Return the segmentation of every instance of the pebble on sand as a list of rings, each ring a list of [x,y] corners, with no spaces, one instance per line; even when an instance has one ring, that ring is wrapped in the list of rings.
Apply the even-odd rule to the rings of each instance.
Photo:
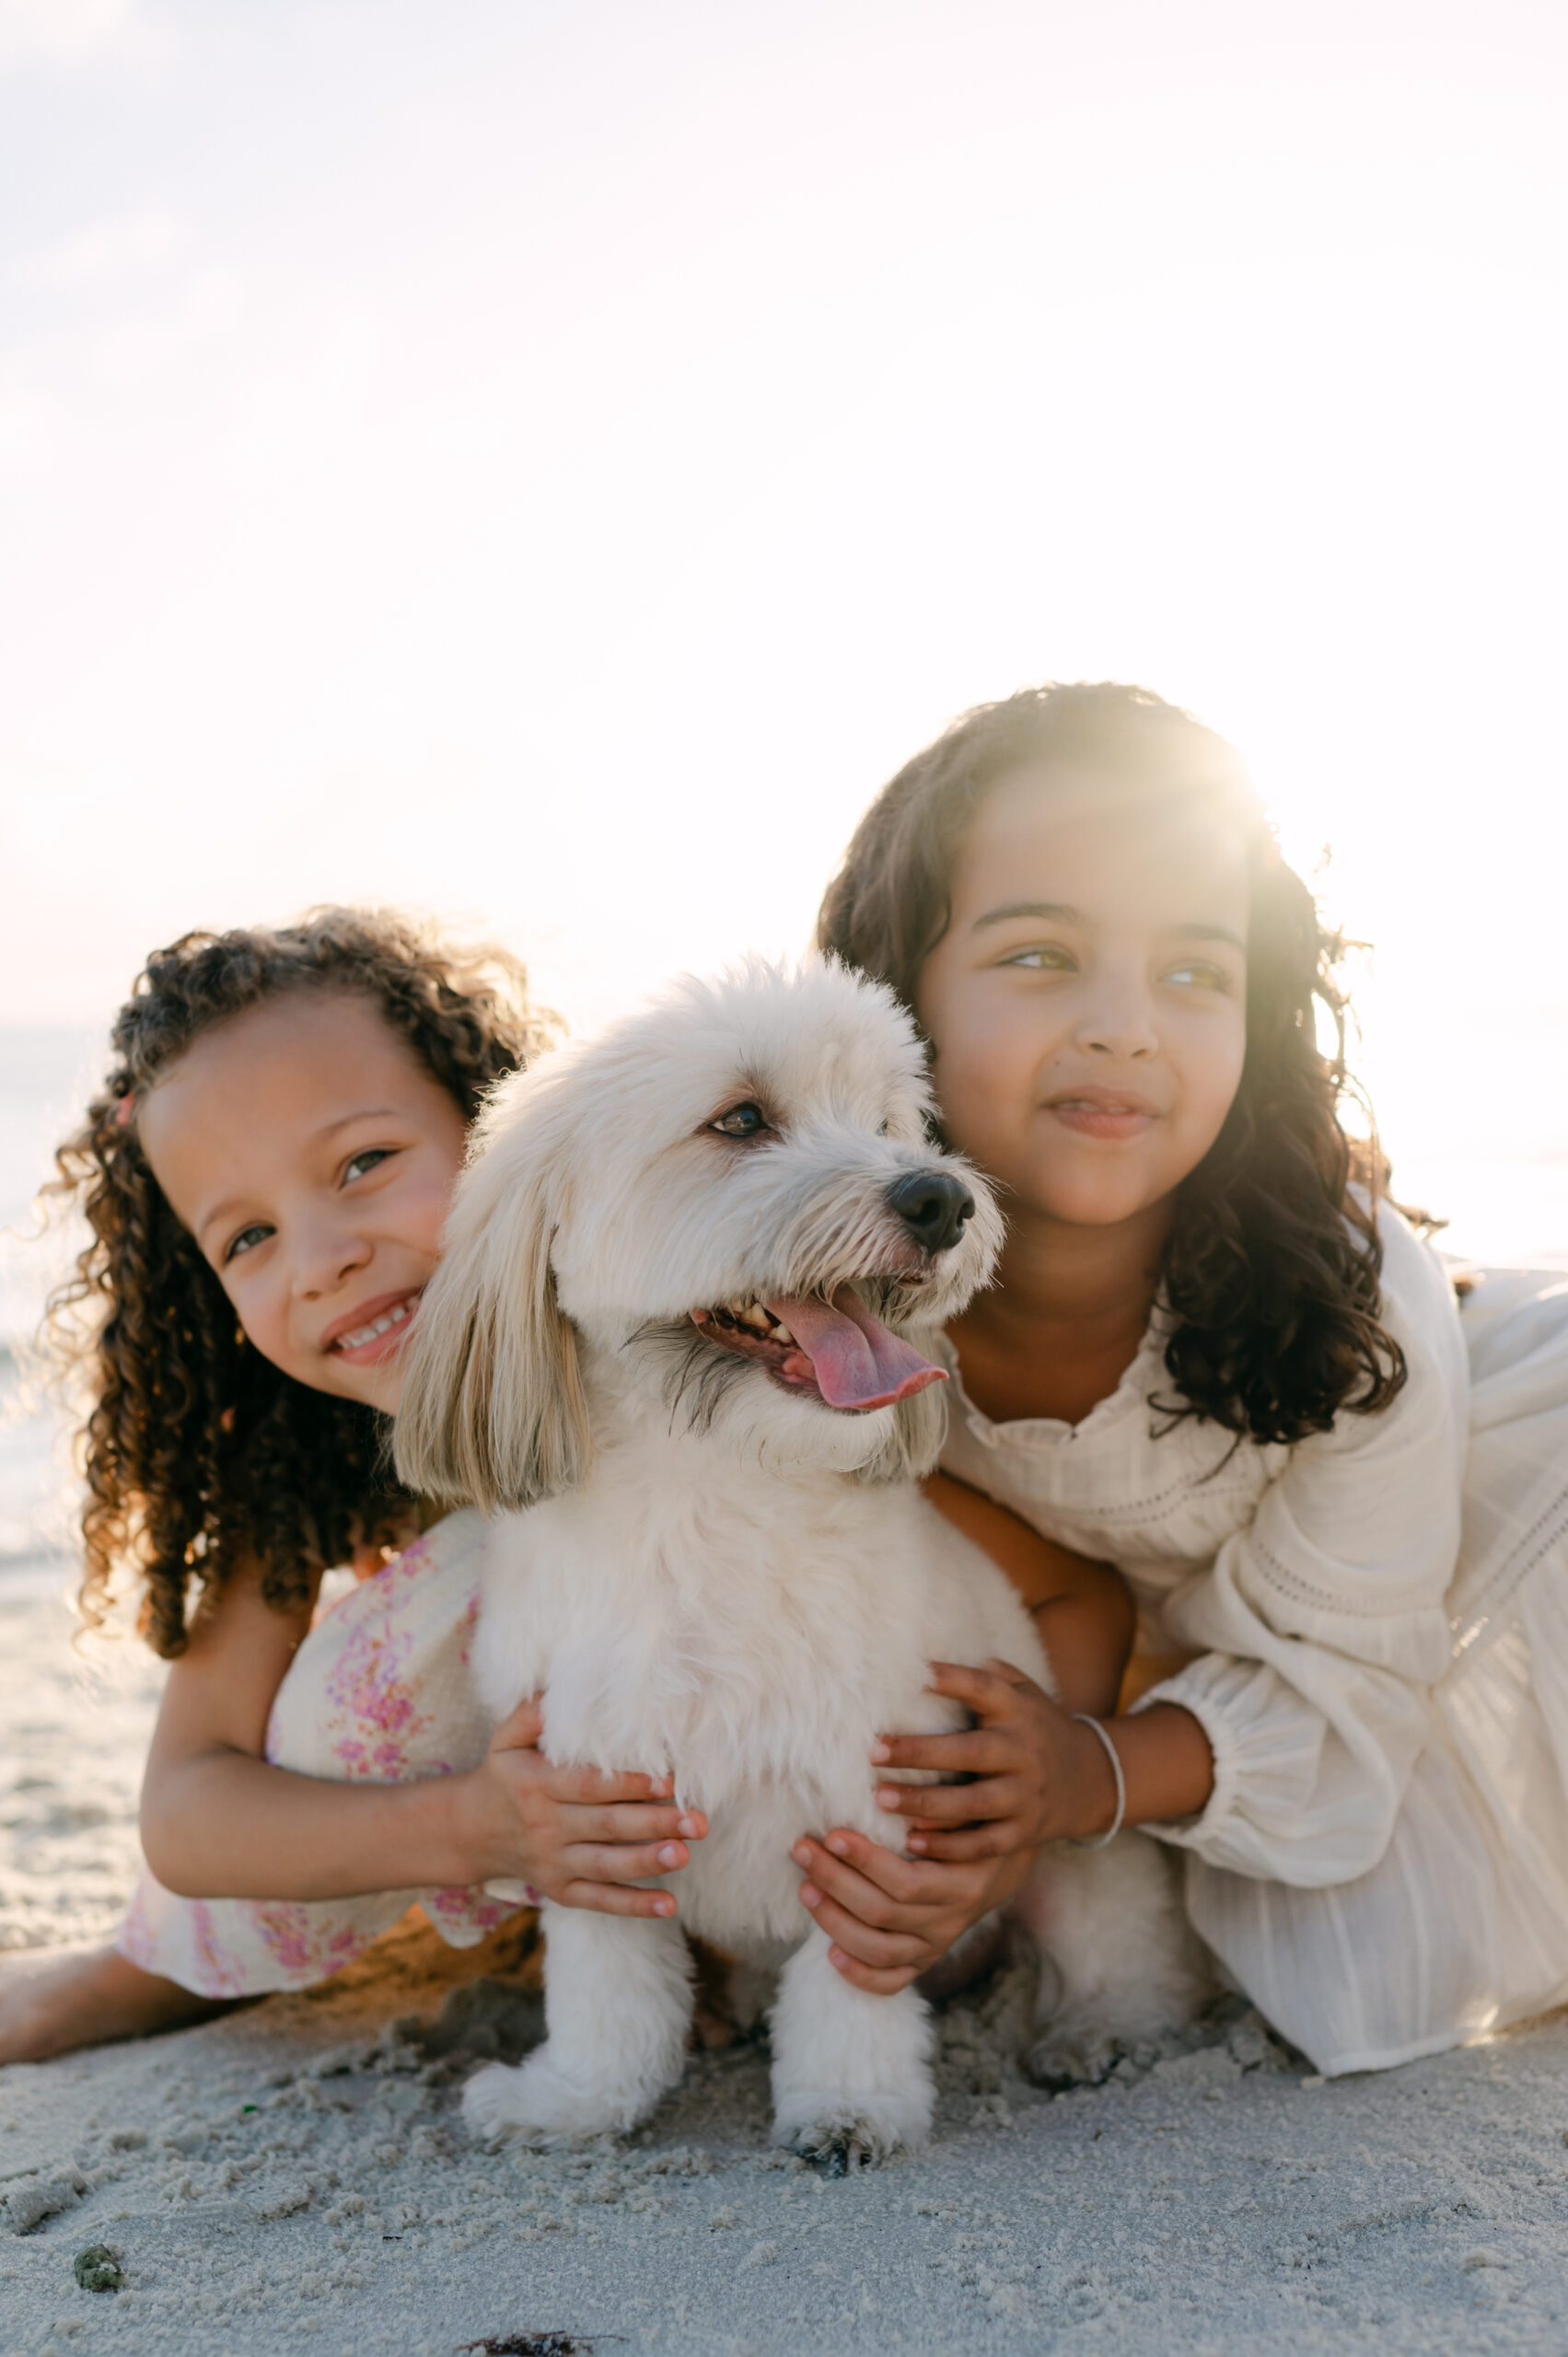
[[[75,2256],[74,2268],[75,2282],[82,2289],[95,2293],[116,2292],[123,2282],[122,2270],[117,2254],[107,2245],[94,2244],[86,2247]]]

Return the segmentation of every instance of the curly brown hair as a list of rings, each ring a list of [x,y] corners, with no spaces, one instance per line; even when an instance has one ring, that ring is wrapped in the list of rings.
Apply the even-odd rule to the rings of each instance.
[[[1175,1319],[1164,1359],[1179,1397],[1157,1406],[1176,1420],[1193,1415],[1263,1443],[1290,1443],[1330,1427],[1342,1408],[1369,1413],[1387,1406],[1405,1381],[1404,1355],[1381,1321],[1376,1201],[1387,1174],[1375,1143],[1353,1142],[1343,1127],[1347,994],[1338,976],[1347,943],[1323,923],[1310,889],[1283,861],[1236,750],[1186,713],[1145,690],[1110,682],[1039,686],[965,714],[896,774],[865,813],[820,907],[819,946],[891,986],[912,1012],[922,967],[951,923],[950,886],[960,840],[991,786],[1021,765],[1047,763],[1150,795],[1205,796],[1235,819],[1248,846],[1251,891],[1244,1069],[1237,1095],[1214,1145],[1182,1183],[1159,1274],[1160,1299]],[[1327,1012],[1337,1045],[1330,1057],[1318,1049],[1317,1010]]]
[[[428,923],[402,913],[326,907],[285,928],[189,933],[151,957],[112,1026],[110,1067],[80,1127],[57,1151],[58,1176],[43,1193],[84,1213],[92,1237],[46,1309],[49,1354],[90,1400],[77,1447],[87,1491],[81,1610],[89,1627],[103,1622],[116,1570],[130,1567],[144,1585],[138,1627],[158,1655],[172,1658],[186,1648],[189,1613],[246,1558],[261,1562],[265,1601],[282,1610],[308,1602],[314,1575],[360,1545],[389,1544],[412,1503],[391,1477],[381,1417],[358,1403],[309,1389],[242,1342],[224,1288],[157,1187],[131,1117],[137,1097],[208,1029],[283,992],[331,989],[368,998],[471,1120],[488,1087],[552,1042],[555,1019],[529,1004],[525,968],[504,950],[452,946]]]

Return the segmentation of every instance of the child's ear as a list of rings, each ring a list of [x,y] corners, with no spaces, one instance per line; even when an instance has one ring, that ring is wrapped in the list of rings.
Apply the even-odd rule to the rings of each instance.
[[[402,1395],[394,1432],[395,1463],[403,1483],[421,1495],[475,1504],[488,1512],[521,1509],[580,1482],[592,1449],[573,1329],[558,1306],[550,1254],[561,1143],[555,1122],[532,1112],[537,1088],[519,1084],[491,1105],[480,1152],[459,1182],[445,1234],[442,1260],[422,1299],[409,1342]]]

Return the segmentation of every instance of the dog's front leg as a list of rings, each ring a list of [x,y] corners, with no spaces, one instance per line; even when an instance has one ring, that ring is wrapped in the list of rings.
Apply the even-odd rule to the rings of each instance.
[[[546,1937],[546,2043],[516,2069],[495,2064],[479,2071],[464,2090],[463,2108],[470,2129],[489,2139],[515,2131],[540,2143],[633,2127],[680,2077],[693,2004],[690,1955],[681,1931],[673,1921],[621,1918],[546,1903],[540,1912]]]
[[[927,2006],[912,1987],[891,1997],[868,1994],[844,1980],[829,1960],[827,1936],[815,1930],[784,1966],[772,2018],[774,2142],[791,2145],[835,2176],[882,2158],[898,2148],[916,2148],[925,2140],[933,2113],[932,2035]]]

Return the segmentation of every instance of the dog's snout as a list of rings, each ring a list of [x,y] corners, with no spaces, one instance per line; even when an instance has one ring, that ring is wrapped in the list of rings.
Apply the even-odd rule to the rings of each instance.
[[[936,1254],[957,1244],[975,1209],[974,1196],[961,1180],[944,1171],[927,1171],[900,1177],[888,1190],[884,1201],[923,1250]]]

